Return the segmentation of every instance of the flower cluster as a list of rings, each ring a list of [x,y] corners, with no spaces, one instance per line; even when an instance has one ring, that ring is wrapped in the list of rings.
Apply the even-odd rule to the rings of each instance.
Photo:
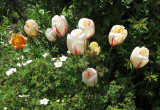
[[[95,27],[94,23],[91,19],[85,18],[81,18],[78,23],[78,29],[76,29],[72,30],[70,34],[67,35],[67,42],[68,54],[73,53],[71,54],[77,55],[85,53],[87,44],[87,39],[90,39],[95,33]],[[64,15],[58,16],[60,15],[55,15],[52,19],[52,27],[47,29],[46,28],[45,34],[46,38],[50,41],[55,41],[56,39],[56,35],[60,36],[61,37],[65,35],[68,30],[68,24],[66,19]],[[149,50],[145,47],[136,47],[133,51],[130,57],[130,60],[133,65],[133,67],[137,69],[142,67],[146,65],[149,61]],[[108,36],[108,40],[111,46],[115,46],[121,44],[126,38],[128,34],[128,32],[123,25],[114,25],[111,29]],[[98,81],[98,77],[97,72],[101,78],[102,76],[103,78],[106,68],[101,68],[100,66],[96,66],[96,70],[92,68],[89,68],[82,73],[82,80],[87,86],[91,87],[95,86]],[[25,33],[29,36],[31,37],[35,37],[39,35],[39,29],[38,25],[34,20],[30,19],[26,21],[24,28]],[[10,42],[16,49],[21,49],[25,48],[26,38],[21,35],[17,34],[14,34]],[[92,56],[94,55],[94,52],[97,57],[100,53],[101,49],[97,42],[95,41],[94,41],[90,43],[89,47],[90,49],[88,53]],[[62,62],[66,61],[67,57],[63,56],[56,60],[58,58],[52,58],[51,61],[55,61],[54,64],[57,68],[62,66]],[[32,60],[30,60],[25,63],[19,63],[17,64],[20,68],[20,66],[28,64],[32,62]],[[42,57],[46,57],[50,54],[49,53],[45,53]],[[13,69],[12,71],[7,72],[8,75],[12,74]],[[47,99],[43,100],[46,101],[46,100]]]
[[[62,62],[67,60],[67,57],[63,55],[64,56],[60,57],[60,62],[58,59],[55,63],[54,61],[55,68],[56,66],[57,68],[62,66]],[[57,58],[52,58],[52,62],[53,61]]]
[[[33,61],[31,60],[27,60],[24,64],[23,62],[21,63],[17,63],[17,66],[21,67],[22,66],[26,66],[26,65],[31,63]]]

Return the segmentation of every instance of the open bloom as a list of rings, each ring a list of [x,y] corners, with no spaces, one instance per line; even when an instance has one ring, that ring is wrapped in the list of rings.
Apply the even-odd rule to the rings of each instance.
[[[139,48],[140,47],[136,47],[132,52],[131,57],[130,55],[130,60],[132,64],[134,67],[134,68],[139,69],[137,68],[142,68],[144,66],[149,62],[149,50],[147,48],[143,47]]]
[[[91,42],[89,48],[90,46],[90,52],[88,52],[92,55],[94,53],[96,53],[98,56],[100,52],[100,45],[99,47],[97,42]]]
[[[14,46],[15,49],[23,50],[21,49],[25,48],[25,45],[27,41],[27,38],[20,34],[18,34],[14,33],[12,36],[10,41],[9,42],[10,44]]]
[[[55,41],[56,39],[56,33],[51,29],[53,28],[48,28],[47,30],[46,28],[45,34],[46,38],[50,41]]]
[[[54,63],[55,67],[61,67],[62,66],[62,62],[61,61],[57,61]]]
[[[87,39],[91,38],[94,34],[95,32],[95,28],[94,23],[91,19],[85,18],[81,18],[78,23],[79,28],[83,30],[86,35]]]
[[[109,34],[109,38],[108,36],[109,40],[109,42],[111,46],[115,46],[122,43],[126,37],[128,33],[126,29],[124,29],[125,27],[121,25],[117,25],[113,26]]]
[[[76,55],[84,53],[86,49],[86,37],[84,32],[80,29],[76,29],[72,31],[70,35],[69,33],[67,36],[67,43],[68,51],[71,53]]]
[[[45,99],[40,100],[40,105],[45,104],[43,105],[47,105],[49,100],[47,98],[43,98]]]
[[[64,56],[60,57],[60,61],[66,61],[67,57],[63,55]]]
[[[57,35],[61,37],[65,35],[68,30],[68,24],[66,19],[62,14],[61,16],[55,15],[52,19],[52,27],[53,31],[55,31]]]
[[[96,85],[98,81],[98,76],[96,70],[92,68],[87,68],[87,70],[85,70],[82,74],[82,80],[87,86],[91,87],[96,86]]]
[[[31,37],[35,37],[39,35],[39,29],[37,28],[39,28],[38,24],[32,19],[30,19],[26,21],[24,26],[24,30],[27,35]]]

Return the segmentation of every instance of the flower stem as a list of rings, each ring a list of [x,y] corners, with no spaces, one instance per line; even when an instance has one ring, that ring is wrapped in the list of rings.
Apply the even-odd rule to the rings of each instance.
[[[136,68],[132,68],[132,69],[128,75],[127,74],[127,78],[129,78],[134,70]]]
[[[109,51],[108,57],[104,68],[104,76],[105,74],[105,73],[108,63],[111,52],[113,46],[112,45]],[[108,80],[110,76],[110,75],[109,73],[108,76]]]

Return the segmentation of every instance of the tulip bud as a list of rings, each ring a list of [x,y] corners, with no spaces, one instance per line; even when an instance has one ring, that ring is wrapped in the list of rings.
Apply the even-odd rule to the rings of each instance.
[[[31,37],[35,37],[39,35],[39,28],[38,30],[39,26],[38,25],[34,20],[30,19],[26,21],[24,26],[24,30],[27,35]]]
[[[27,41],[27,38],[20,34],[18,34],[14,33],[12,36],[10,41],[9,42],[10,44],[14,46],[15,49],[23,50],[21,49],[25,48],[25,45]]]
[[[85,70],[82,74],[82,80],[87,86],[91,87],[96,86],[96,85],[98,81],[98,76],[96,70],[92,68],[87,68],[87,70]]]
[[[103,77],[104,75],[104,73],[103,68],[102,68],[99,66],[97,66],[96,69],[100,77]]]
[[[91,42],[89,48],[90,46],[90,52],[89,52],[91,55],[95,52],[98,56],[100,52],[100,45],[99,47],[97,42]]]
[[[95,32],[95,28],[94,23],[91,19],[85,18],[81,18],[78,23],[79,28],[83,30],[86,35],[87,39],[89,39],[93,36]]]
[[[83,54],[85,52],[86,48],[86,37],[84,32],[80,29],[76,29],[72,31],[70,35],[69,33],[67,36],[67,43],[68,51],[73,54],[78,55],[79,54]]]
[[[55,41],[56,39],[56,33],[51,29],[53,28],[48,28],[47,30],[46,28],[45,34],[48,40],[51,41]]]
[[[143,47],[139,48],[140,47],[136,47],[132,52],[131,57],[130,55],[130,60],[132,64],[134,67],[134,68],[139,69],[137,68],[142,68],[144,66],[149,62],[149,50],[147,48]]]
[[[121,25],[116,25],[114,26],[113,26],[109,34],[109,42],[111,46],[115,46],[122,43],[126,37],[128,33],[126,29],[124,29],[125,27]]]
[[[52,28],[56,33],[57,35],[61,37],[65,35],[68,30],[68,24],[66,19],[62,14],[61,16],[55,15],[52,19]]]

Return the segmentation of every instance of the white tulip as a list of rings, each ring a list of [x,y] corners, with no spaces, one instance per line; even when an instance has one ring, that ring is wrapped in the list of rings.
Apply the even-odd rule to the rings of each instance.
[[[27,35],[31,37],[35,37],[39,35],[39,28],[38,30],[39,26],[38,25],[34,20],[30,19],[26,21],[24,26],[24,30]]]
[[[87,70],[85,70],[82,74],[82,80],[87,86],[91,87],[96,86],[97,82],[98,82],[98,78],[97,71],[95,69],[91,68],[87,68]]]
[[[53,28],[48,28],[47,30],[46,28],[45,34],[46,38],[50,41],[55,41],[56,39],[56,33],[51,29]]]
[[[83,54],[85,52],[86,48],[86,37],[84,32],[80,29],[76,29],[72,31],[70,35],[69,33],[67,36],[67,43],[68,51],[73,54],[78,55],[79,54]]]
[[[57,35],[61,37],[65,35],[68,30],[68,24],[66,19],[62,14],[61,16],[55,15],[52,19],[52,28],[54,32],[56,32]]]
[[[130,55],[130,60],[132,64],[134,67],[134,68],[139,69],[137,68],[142,68],[144,66],[149,62],[149,50],[147,48],[143,47],[139,48],[140,47],[136,47],[132,52],[131,57]]]
[[[86,35],[87,39],[91,38],[94,34],[95,32],[95,28],[94,23],[91,19],[85,18],[81,18],[78,23],[79,28],[83,30]]]
[[[109,40],[109,42],[111,46],[115,46],[122,43],[126,37],[128,33],[126,29],[124,29],[125,27],[121,25],[117,25],[113,26],[109,34],[109,38],[108,36]]]

